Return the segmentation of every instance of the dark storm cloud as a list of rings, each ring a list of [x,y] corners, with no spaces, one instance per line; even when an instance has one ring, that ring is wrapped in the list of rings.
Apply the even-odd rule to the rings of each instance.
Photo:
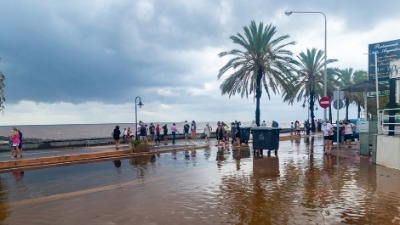
[[[9,3],[2,8],[2,15],[9,19],[3,21],[1,25],[8,35],[1,37],[0,49],[7,77],[7,99],[12,102],[24,99],[49,102],[61,100],[71,102],[75,102],[95,100],[100,101],[109,101],[117,99],[124,102],[131,91],[151,85],[159,86],[167,84],[180,86],[170,80],[179,80],[187,68],[169,57],[169,51],[176,51],[199,47],[212,42],[212,34],[215,21],[210,13],[206,13],[205,19],[201,19],[201,12],[194,7],[187,8],[182,4],[154,4],[152,15],[148,20],[142,20],[134,15],[136,5],[128,3],[113,7],[105,11],[91,12],[91,8],[79,9],[79,4],[73,5],[66,3],[65,8],[61,4],[51,3],[41,5]],[[167,20],[167,24],[162,23]]]
[[[297,10],[310,10],[323,11],[327,14],[345,18],[350,21],[347,29],[365,29],[361,25],[376,23],[385,18],[376,14],[374,10],[386,10],[388,15],[394,13],[400,3],[381,4],[377,7],[374,1],[260,1],[112,1],[108,2],[86,1],[43,1],[39,4],[35,1],[1,1],[0,12],[2,16],[0,24],[3,35],[0,36],[0,69],[6,74],[6,98],[9,103],[25,100],[48,102],[65,101],[75,103],[90,101],[121,103],[132,99],[136,95],[147,90],[165,87],[179,90],[186,95],[185,89],[205,82],[197,72],[199,62],[191,60],[189,52],[201,51],[208,47],[231,46],[229,36],[242,31],[242,27],[248,25],[251,20],[261,21],[271,23],[277,10]],[[147,98],[164,99],[169,98],[161,94],[153,93]],[[211,76],[215,79],[218,71],[214,72]]]

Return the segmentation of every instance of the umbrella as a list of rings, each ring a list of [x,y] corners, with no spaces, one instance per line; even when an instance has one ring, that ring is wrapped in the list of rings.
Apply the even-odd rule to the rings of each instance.
[[[376,84],[377,83],[366,80],[356,84],[352,85],[348,87],[342,89],[342,91],[353,92],[363,92],[364,98],[364,104],[365,114],[364,116],[367,121],[367,92],[375,92],[376,90]],[[378,84],[378,90],[380,91],[389,89],[388,87],[384,85]]]

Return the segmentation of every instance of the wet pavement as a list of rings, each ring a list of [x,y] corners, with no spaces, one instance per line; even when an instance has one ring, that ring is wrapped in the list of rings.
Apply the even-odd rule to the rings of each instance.
[[[375,165],[366,157],[359,157],[356,145],[349,149],[340,149],[332,155],[324,155],[322,145],[323,141],[321,137],[313,137],[280,142],[278,155],[254,156],[252,150],[244,145],[240,149],[230,146],[223,148],[212,145],[203,149],[195,149],[188,147],[185,151],[159,152],[125,159],[26,171],[16,171],[0,174],[0,221],[4,224],[256,224],[400,224],[400,171]],[[100,146],[96,151],[106,151],[106,146]]]

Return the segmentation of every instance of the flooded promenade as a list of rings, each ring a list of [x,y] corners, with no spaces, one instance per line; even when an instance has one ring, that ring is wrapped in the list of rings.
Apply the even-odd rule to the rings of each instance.
[[[208,148],[162,153],[157,153],[124,159],[25,171],[15,171],[0,174],[0,224],[192,224],[360,224],[400,224],[400,171],[371,164],[369,158],[360,158],[354,149],[342,149],[334,155],[322,155],[322,137],[315,137],[313,146],[311,140],[307,138],[281,142],[277,156],[254,156],[252,151],[244,144],[240,149],[233,147],[219,148],[213,145]]]

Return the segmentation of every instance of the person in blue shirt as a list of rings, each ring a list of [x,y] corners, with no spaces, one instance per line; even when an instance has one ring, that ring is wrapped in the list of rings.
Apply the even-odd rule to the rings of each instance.
[[[272,127],[274,128],[278,128],[279,126],[278,122],[274,120],[272,122]]]

